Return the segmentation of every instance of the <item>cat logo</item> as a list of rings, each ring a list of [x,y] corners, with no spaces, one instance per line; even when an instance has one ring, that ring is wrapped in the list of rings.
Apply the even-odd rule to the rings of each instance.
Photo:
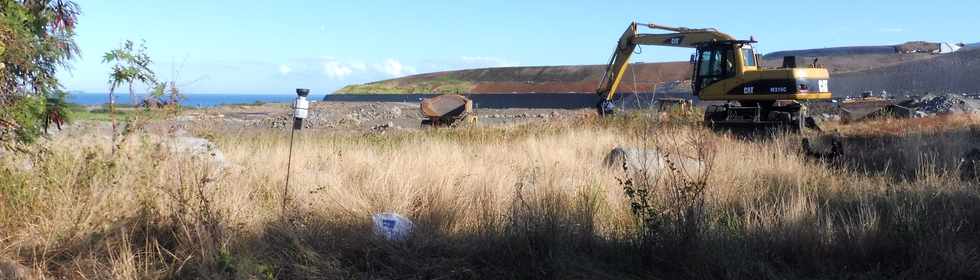
[[[672,39],[671,37],[669,43],[672,45],[679,45],[681,43],[682,39],[682,37],[673,37]]]
[[[752,86],[747,86],[743,88],[743,93],[746,94],[753,94],[754,92],[754,87]]]

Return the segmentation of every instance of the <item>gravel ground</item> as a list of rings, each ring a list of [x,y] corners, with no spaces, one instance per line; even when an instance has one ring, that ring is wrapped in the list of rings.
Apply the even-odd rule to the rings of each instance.
[[[317,102],[311,105],[309,116],[304,123],[304,129],[347,130],[360,130],[367,131],[383,129],[419,129],[422,117],[418,110],[419,103],[397,102]],[[261,106],[229,106],[194,114],[185,115],[185,121],[204,122],[223,125],[227,128],[264,128],[287,129],[292,126],[291,108],[281,105],[265,105]],[[476,114],[479,119],[478,125],[495,125],[537,121],[544,121],[593,113],[591,109],[477,109]]]

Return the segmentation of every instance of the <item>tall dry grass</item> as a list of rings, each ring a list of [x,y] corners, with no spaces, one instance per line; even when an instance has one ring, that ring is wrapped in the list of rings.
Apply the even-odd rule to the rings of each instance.
[[[581,120],[559,123],[376,134],[303,132],[297,137],[287,210],[281,209],[289,136],[282,131],[202,129],[196,132],[216,141],[228,162],[224,165],[204,158],[173,154],[165,143],[170,138],[134,133],[115,156],[101,138],[57,140],[8,160],[0,170],[0,256],[31,266],[38,278],[113,279],[190,278],[334,278],[846,278],[972,278],[980,275],[980,199],[977,182],[961,180],[950,166],[935,163],[954,159],[932,157],[914,164],[915,176],[895,176],[889,169],[855,168],[855,162],[875,160],[881,153],[854,153],[838,161],[824,162],[805,158],[799,151],[797,136],[782,135],[753,142],[707,132],[679,122],[664,126],[645,116],[627,116],[612,120]],[[704,158],[712,167],[690,179],[666,170],[657,178],[632,178],[636,184],[648,187],[657,226],[635,212],[621,182],[630,177],[619,168],[602,166],[602,160],[615,145],[657,149],[674,157]],[[402,242],[388,242],[372,234],[370,214],[396,211],[417,223],[412,237]],[[904,148],[891,150],[894,159],[912,157],[922,149],[910,149],[959,131],[936,130],[905,139]],[[947,147],[949,155],[971,146],[965,142]],[[34,166],[27,171],[18,165],[27,158]],[[856,132],[844,136],[873,137]]]

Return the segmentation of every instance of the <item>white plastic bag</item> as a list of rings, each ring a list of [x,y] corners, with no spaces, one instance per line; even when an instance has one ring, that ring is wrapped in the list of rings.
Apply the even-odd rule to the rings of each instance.
[[[375,233],[389,240],[404,240],[409,237],[414,226],[413,222],[407,218],[395,213],[380,213],[372,215]]]

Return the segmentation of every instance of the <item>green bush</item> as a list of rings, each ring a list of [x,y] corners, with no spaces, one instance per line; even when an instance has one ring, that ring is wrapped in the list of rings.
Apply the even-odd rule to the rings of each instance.
[[[27,96],[18,96],[7,100],[7,106],[0,106],[0,120],[4,120],[14,125],[11,129],[14,137],[10,139],[0,133],[0,139],[4,140],[15,140],[22,143],[31,143],[42,133],[49,116],[60,115],[64,122],[68,122],[72,120],[72,113],[69,105],[66,100],[67,94],[59,91],[50,95],[49,97],[43,98],[31,95]]]
[[[6,141],[9,137],[5,134],[12,133],[19,142],[32,142],[40,133],[47,113],[66,111],[64,104],[64,93],[59,91],[60,87],[56,74],[57,69],[69,66],[69,62],[79,55],[79,49],[74,40],[77,17],[80,13],[77,5],[72,1],[34,1],[0,0],[0,67],[0,120],[1,126],[0,136]]]
[[[44,100],[31,96],[21,97],[16,98],[0,109],[0,119],[6,120],[13,124],[12,131],[15,141],[27,143],[32,142],[40,133],[41,129],[41,125],[44,119]],[[5,141],[10,139],[4,136]]]

